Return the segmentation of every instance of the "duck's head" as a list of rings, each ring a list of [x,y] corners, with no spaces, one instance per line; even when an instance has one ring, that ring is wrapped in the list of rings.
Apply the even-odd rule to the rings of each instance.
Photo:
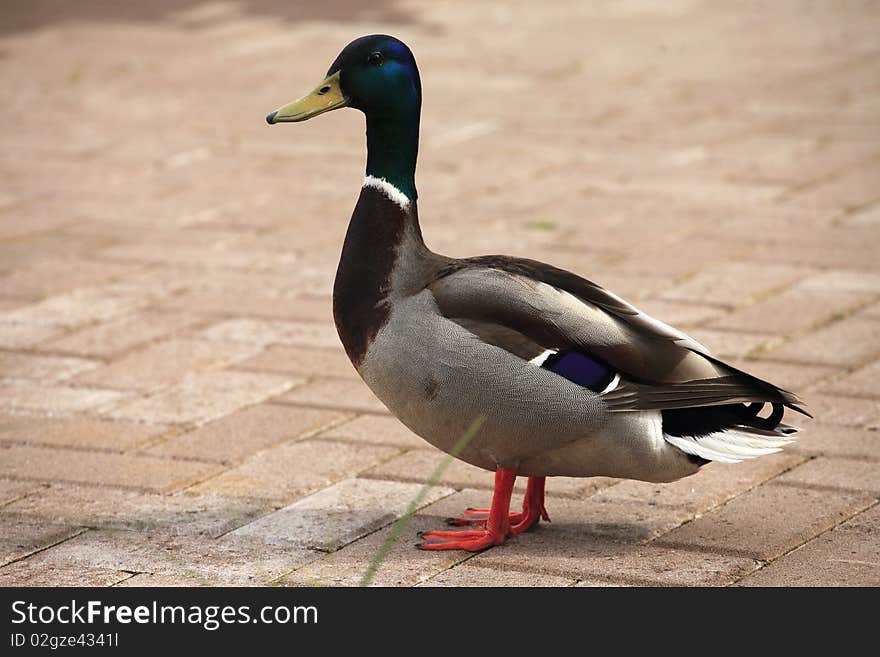
[[[326,77],[313,91],[299,99],[279,108],[266,117],[268,124],[303,121],[323,113],[343,107],[351,107],[361,110],[370,118],[394,118],[419,112],[421,101],[421,88],[418,70],[412,53],[404,43],[393,37],[385,35],[370,35],[355,40],[345,47],[330,67]]]

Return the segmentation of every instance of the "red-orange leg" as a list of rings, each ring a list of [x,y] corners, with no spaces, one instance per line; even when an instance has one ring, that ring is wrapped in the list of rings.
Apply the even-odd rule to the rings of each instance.
[[[495,487],[492,502],[484,528],[471,530],[441,531],[432,531],[421,533],[422,542],[416,545],[421,549],[428,550],[457,550],[480,551],[492,546],[502,544],[506,539],[511,528],[509,507],[516,476],[515,470],[511,468],[497,468],[495,475]]]
[[[516,535],[528,529],[536,524],[542,519],[549,522],[550,520],[544,505],[545,485],[545,477],[529,477],[521,511],[509,513],[510,535]],[[486,525],[489,515],[490,509],[466,509],[462,515],[458,517],[447,518],[446,522],[451,525],[478,527]]]

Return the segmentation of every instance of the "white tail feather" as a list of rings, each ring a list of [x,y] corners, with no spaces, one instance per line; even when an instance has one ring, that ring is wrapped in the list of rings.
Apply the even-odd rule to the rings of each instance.
[[[701,437],[686,436],[682,437],[664,434],[665,440],[685,452],[709,460],[727,463],[737,463],[744,460],[777,452],[785,445],[789,444],[794,441],[788,436],[765,436],[736,431],[720,431]]]

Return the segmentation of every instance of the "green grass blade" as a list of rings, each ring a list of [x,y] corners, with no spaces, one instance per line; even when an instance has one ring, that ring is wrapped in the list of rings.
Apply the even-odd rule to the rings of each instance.
[[[434,471],[429,478],[409,504],[406,511],[393,525],[387,537],[371,561],[360,582],[360,586],[369,586],[379,569],[382,563],[387,557],[392,547],[408,526],[414,513],[419,509],[431,488],[435,486],[451,463],[475,436],[485,422],[485,416],[478,416],[465,432],[453,446],[447,455]]]

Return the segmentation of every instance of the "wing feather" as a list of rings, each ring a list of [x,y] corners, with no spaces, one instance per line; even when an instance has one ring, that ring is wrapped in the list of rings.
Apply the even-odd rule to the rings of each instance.
[[[739,370],[714,357],[705,347],[682,332],[642,312],[616,295],[574,274],[535,261],[499,256],[456,260],[443,268],[429,285],[441,312],[487,342],[506,349],[528,360],[546,350],[574,349],[605,363],[621,375],[620,385],[603,395],[611,411],[669,409],[737,403],[762,402],[780,403],[801,412],[796,395]]]

